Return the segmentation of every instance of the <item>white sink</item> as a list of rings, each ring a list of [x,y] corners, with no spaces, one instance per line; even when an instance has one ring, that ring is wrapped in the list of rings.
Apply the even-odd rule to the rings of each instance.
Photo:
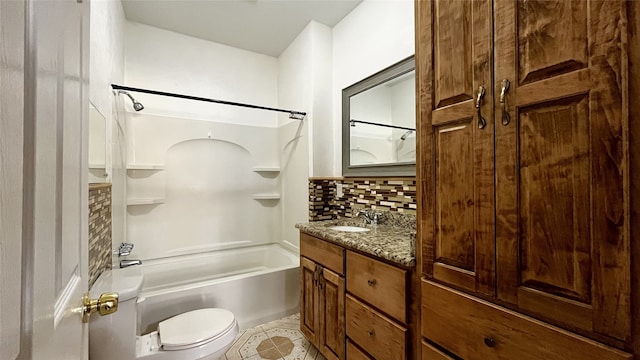
[[[353,226],[332,226],[334,227],[329,227],[329,229],[338,231],[349,232],[363,232],[370,231],[370,229],[361,227]]]

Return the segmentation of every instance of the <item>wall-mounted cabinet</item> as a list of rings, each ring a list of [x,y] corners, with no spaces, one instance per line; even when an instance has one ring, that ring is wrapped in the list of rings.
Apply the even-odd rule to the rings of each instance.
[[[431,313],[458,311],[437,306],[452,306],[435,300],[432,284],[443,284],[438,293],[454,288],[628,352],[632,350],[631,253],[629,175],[629,59],[627,51],[627,2],[623,1],[478,1],[416,1],[416,19],[419,119],[419,148],[418,180],[422,194],[434,194],[419,204],[422,225],[419,235],[422,257],[421,270],[428,283],[423,284],[422,307]],[[436,328],[422,324],[424,337],[437,333],[446,338],[448,334],[474,342],[456,332],[456,314]],[[496,357],[512,358],[499,351],[508,351],[498,341],[485,343]],[[488,358],[486,353],[471,350],[455,354],[467,359]],[[549,358],[530,344],[533,358]]]

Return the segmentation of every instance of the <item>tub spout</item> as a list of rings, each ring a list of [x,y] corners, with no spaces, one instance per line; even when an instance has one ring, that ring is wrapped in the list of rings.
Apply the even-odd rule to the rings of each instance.
[[[140,265],[142,264],[141,260],[121,260],[120,263],[120,268],[124,268],[135,265]]]

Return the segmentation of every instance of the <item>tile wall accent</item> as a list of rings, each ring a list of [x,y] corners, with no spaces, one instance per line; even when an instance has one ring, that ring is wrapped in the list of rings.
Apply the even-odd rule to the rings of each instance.
[[[329,179],[309,178],[309,221],[316,221],[329,220],[334,218],[334,210],[336,203],[336,184],[341,179]]]
[[[384,210],[392,212],[415,215],[417,210],[415,178],[401,178],[309,178],[309,221],[317,221],[348,217],[352,217],[354,209],[363,207]],[[337,186],[342,185],[342,196],[338,196]]]
[[[111,268],[112,258],[111,252],[112,246],[111,213],[111,184],[105,183],[99,183],[95,184],[89,184],[89,223],[88,227],[89,237],[89,288],[102,272]]]

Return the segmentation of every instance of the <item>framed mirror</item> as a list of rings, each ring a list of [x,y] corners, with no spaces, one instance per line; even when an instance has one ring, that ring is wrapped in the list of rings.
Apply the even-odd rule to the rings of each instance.
[[[415,57],[411,56],[361,81],[342,90],[342,176],[415,176],[416,147],[415,92]]]

